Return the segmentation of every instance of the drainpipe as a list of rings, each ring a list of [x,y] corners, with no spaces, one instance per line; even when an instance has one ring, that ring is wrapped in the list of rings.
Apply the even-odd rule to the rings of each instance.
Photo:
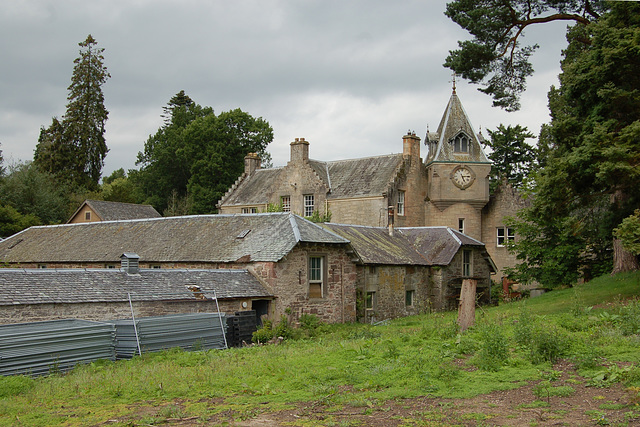
[[[388,210],[388,230],[389,236],[393,237],[394,235],[394,207],[389,205]]]

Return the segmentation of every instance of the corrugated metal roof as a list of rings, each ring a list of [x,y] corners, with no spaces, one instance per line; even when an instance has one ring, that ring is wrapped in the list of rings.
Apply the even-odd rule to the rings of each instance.
[[[117,263],[122,252],[134,252],[138,254],[141,262],[220,262],[231,263],[240,260],[244,262],[258,261],[277,262],[287,254],[301,241],[308,242],[345,244],[346,240],[330,233],[307,220],[290,213],[266,213],[262,214],[210,215],[173,217],[150,219],[32,227],[0,242],[0,260],[13,263],[98,262]],[[293,225],[297,224],[298,236]],[[245,233],[243,238],[237,237]]]
[[[224,313],[192,313],[161,316],[135,318],[135,329],[133,319],[119,320],[112,322],[116,328],[115,352],[117,359],[130,358],[139,353],[138,344],[143,353],[154,352],[170,348],[179,347],[185,350],[198,350],[221,349],[227,348],[227,343],[225,337],[226,321]]]
[[[115,360],[115,328],[113,324],[74,319],[6,325],[0,325],[0,375],[6,375],[25,374],[29,375],[42,375],[52,372],[69,370],[77,363],[89,362],[100,359],[106,359]]]
[[[0,306],[7,306],[27,304],[128,302],[128,293],[134,301],[183,300],[197,300],[202,298],[189,287],[197,286],[205,297],[211,298],[214,290],[219,299],[261,297],[269,297],[273,296],[247,270],[190,270],[168,269],[142,269],[139,274],[131,275],[116,269],[0,269]]]

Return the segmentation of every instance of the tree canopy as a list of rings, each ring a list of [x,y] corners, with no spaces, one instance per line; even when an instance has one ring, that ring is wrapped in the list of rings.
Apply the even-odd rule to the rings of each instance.
[[[69,182],[76,186],[97,189],[105,159],[108,150],[104,136],[108,112],[105,107],[102,86],[110,76],[104,64],[103,48],[98,48],[96,40],[90,35],[80,45],[80,56],[76,58],[71,80],[65,114],[61,120],[54,117],[49,128],[42,128],[34,156],[34,163],[42,170],[56,176],[58,180]]]
[[[200,214],[215,212],[215,205],[233,183],[243,172],[245,155],[256,151],[268,164],[270,157],[265,148],[273,140],[273,131],[268,122],[237,109],[216,115],[211,107],[201,107],[182,91],[173,96],[163,111],[164,125],[146,141],[143,152],[138,153],[139,171],[130,171],[130,177],[139,183],[148,200],[159,212]]]
[[[550,90],[549,99],[552,121],[545,131],[545,145],[547,152],[543,166],[536,175],[531,208],[524,210],[514,225],[522,238],[515,247],[519,258],[523,261],[518,270],[521,278],[535,279],[544,283],[571,283],[581,274],[600,274],[610,270],[615,260],[614,271],[638,268],[637,260],[624,251],[620,242],[613,239],[613,230],[640,207],[638,184],[640,177],[640,77],[636,70],[640,69],[640,4],[631,2],[618,2],[598,20],[588,25],[577,24],[568,33],[569,46],[564,53],[559,87]]]
[[[606,2],[596,0],[456,0],[447,4],[445,14],[473,36],[472,40],[458,41],[459,49],[450,51],[444,65],[469,81],[485,86],[479,90],[492,96],[494,100],[494,105],[512,111],[520,108],[519,97],[526,87],[526,80],[534,71],[529,59],[537,48],[537,44],[523,46],[520,42],[526,28],[533,25],[557,21],[565,21],[585,25],[597,20],[606,9]]]
[[[511,125],[505,126],[501,123],[495,131],[488,130],[490,138],[485,144],[492,150],[488,156],[493,163],[490,178],[489,176],[491,190],[495,189],[503,180],[511,184],[512,188],[520,188],[523,184],[535,165],[536,155],[536,150],[526,142],[526,139],[534,138],[534,135],[525,127],[518,125],[512,127]]]

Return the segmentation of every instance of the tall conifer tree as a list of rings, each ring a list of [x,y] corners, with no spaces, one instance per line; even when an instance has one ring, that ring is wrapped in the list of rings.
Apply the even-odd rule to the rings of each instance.
[[[46,129],[42,127],[34,158],[35,163],[42,169],[73,185],[92,189],[97,188],[108,149],[104,136],[108,112],[105,107],[102,86],[110,76],[104,64],[103,48],[98,48],[96,40],[90,35],[80,45],[80,56],[76,59],[70,86],[66,113],[61,120],[54,118],[51,126]]]

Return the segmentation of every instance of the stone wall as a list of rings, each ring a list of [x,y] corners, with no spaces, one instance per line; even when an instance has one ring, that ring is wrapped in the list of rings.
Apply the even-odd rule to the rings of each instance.
[[[54,320],[74,318],[95,321],[103,321],[132,318],[129,302],[105,302],[103,303],[62,303],[38,304],[26,305],[0,306],[0,324],[7,324]],[[208,301],[146,302],[133,302],[135,317],[143,317],[191,313],[218,312],[215,301],[207,300]],[[248,302],[250,307],[250,300],[237,299],[237,300],[219,300],[220,311],[231,314],[237,311],[247,310],[242,307],[242,302]]]
[[[464,234],[481,241],[481,211],[478,209],[466,203],[460,203],[450,206],[443,210],[441,210],[432,203],[428,203],[426,211],[427,226],[446,226],[459,231],[459,220],[464,219]]]
[[[277,297],[273,304],[272,317],[276,319],[283,315],[288,315],[294,322],[303,314],[314,314],[322,321],[327,323],[344,322],[354,322],[356,318],[355,296],[356,292],[356,265],[352,262],[343,245],[300,244],[288,254],[284,260],[277,263],[268,263],[254,264],[252,268],[254,272],[267,286],[269,290]],[[324,282],[322,298],[309,298],[308,273],[309,256],[324,256]]]
[[[371,266],[359,266],[359,294],[363,299],[359,305],[362,309],[361,320],[367,323],[383,320],[424,313],[432,308],[431,294],[432,290],[429,271],[429,267],[417,266],[405,266],[373,265]],[[367,309],[365,300],[368,292],[375,292],[373,308]],[[413,291],[413,304],[409,306],[406,303],[406,291]]]
[[[477,290],[481,303],[487,303],[491,300],[489,294],[491,283],[491,267],[484,257],[482,250],[476,247],[462,247],[454,257],[451,263],[447,266],[441,268],[442,282],[445,287],[444,310],[456,310],[458,307],[458,300],[463,279],[472,278],[477,280]],[[463,250],[472,250],[472,267],[471,276],[467,277],[463,276]]]
[[[497,268],[496,280],[500,282],[505,274],[504,269],[509,266],[515,266],[517,262],[515,254],[509,252],[506,246],[497,246],[497,227],[504,227],[506,231],[505,217],[515,217],[518,211],[527,206],[527,201],[523,199],[513,187],[505,183],[498,187],[491,197],[489,202],[482,211],[482,240],[485,245]]]
[[[381,197],[369,198],[349,199],[329,200],[328,204],[328,208],[331,214],[331,222],[341,224],[356,224],[368,226],[387,226],[388,208],[387,197]]]

